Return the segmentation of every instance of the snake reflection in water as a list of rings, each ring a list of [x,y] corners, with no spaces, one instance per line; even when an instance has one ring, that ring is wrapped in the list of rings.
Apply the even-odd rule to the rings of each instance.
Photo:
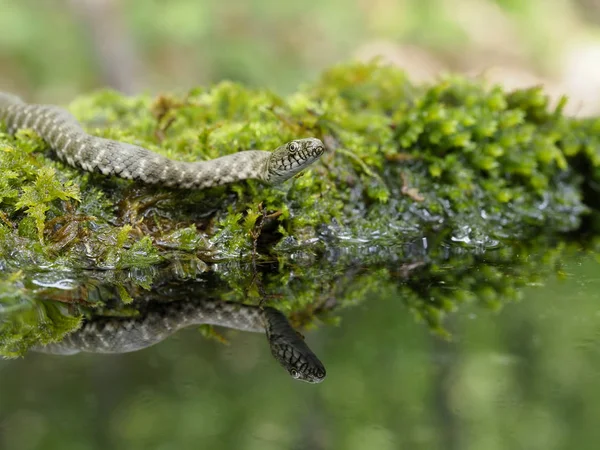
[[[192,325],[211,324],[251,332],[265,332],[273,356],[288,372],[295,379],[315,383],[322,382],[326,375],[325,367],[304,341],[302,337],[290,324],[285,316],[275,308],[254,306],[222,301],[183,301],[150,302],[134,317],[97,316],[84,321],[81,328],[66,336],[62,341],[35,348],[36,351],[54,354],[68,355],[83,352],[106,353],[123,353],[137,351],[156,344],[181,329]]]
[[[317,138],[298,139],[280,146],[272,152],[255,150],[243,151],[206,161],[192,162],[175,161],[139,146],[89,135],[69,112],[56,106],[28,104],[12,94],[0,93],[0,121],[4,121],[10,134],[22,129],[31,128],[51,147],[59,158],[70,165],[84,170],[171,187],[187,189],[202,189],[247,179],[257,179],[269,184],[277,184],[285,181],[315,162],[325,151],[323,143]],[[167,307],[163,305],[161,311],[150,312],[142,317],[118,319],[114,318],[95,319],[84,323],[81,329],[67,336],[63,341],[38,349],[46,352],[68,354],[86,350],[105,353],[134,351],[157,343],[177,330],[191,324],[207,323],[254,331],[266,331],[272,354],[293,377],[308,382],[321,382],[325,376],[325,368],[280,312],[272,308],[264,308],[221,302],[200,302],[196,304],[175,302]]]

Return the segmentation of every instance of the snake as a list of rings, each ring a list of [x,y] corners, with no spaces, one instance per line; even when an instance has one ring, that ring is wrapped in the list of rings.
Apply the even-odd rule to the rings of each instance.
[[[244,331],[266,333],[272,355],[288,372],[294,379],[311,383],[320,383],[327,376],[324,365],[306,344],[303,337],[293,328],[283,313],[272,307],[263,307],[223,301],[209,300],[181,300],[168,302],[149,302],[135,316],[127,317],[95,315],[83,320],[81,327],[67,335],[60,341],[41,346],[34,347],[35,351],[60,355],[70,355],[83,352],[111,354],[133,352],[155,345],[181,329],[189,326],[205,324],[216,325]]]
[[[103,138],[88,134],[74,116],[64,109],[54,105],[28,104],[15,95],[0,92],[0,122],[4,122],[9,134],[14,134],[21,129],[32,129],[48,144],[60,160],[75,168],[172,188],[191,189],[204,189],[249,179],[257,179],[269,185],[279,184],[291,178],[319,159],[325,152],[324,142],[314,137],[291,140],[272,151],[254,150],[241,151],[205,161],[188,162],[174,160],[137,145]],[[82,326],[59,342],[49,344],[36,350],[58,354],[71,354],[80,352],[119,353],[135,351],[158,343],[179,329],[194,324],[211,324],[255,332],[265,332],[273,355],[293,378],[313,383],[321,382],[326,374],[324,366],[300,336],[291,326],[284,315],[274,308],[213,301],[189,302],[177,301],[167,305],[159,302],[143,314],[132,318],[97,317],[84,321]]]
[[[72,166],[90,172],[95,172],[167,187],[187,189],[203,189],[249,179],[257,179],[269,185],[279,184],[289,179],[319,159],[326,152],[322,141],[313,137],[293,140],[277,147],[274,151],[246,150],[203,161],[188,162],[174,160],[137,145],[103,138],[86,133],[77,119],[66,110],[54,105],[28,104],[15,95],[0,92],[0,121],[4,122],[9,133],[13,134],[20,129],[33,129],[51,148],[60,160]]]

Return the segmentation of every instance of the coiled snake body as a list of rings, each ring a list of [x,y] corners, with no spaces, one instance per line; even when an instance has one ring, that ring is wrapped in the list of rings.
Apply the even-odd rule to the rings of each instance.
[[[135,317],[96,316],[84,321],[81,328],[66,336],[62,341],[34,349],[47,353],[67,355],[82,352],[107,353],[123,353],[137,351],[160,342],[180,329],[193,325],[210,324],[246,331],[266,333],[272,355],[294,378],[312,383],[319,383],[325,378],[326,372],[323,365],[297,332],[293,329],[284,315],[276,309],[269,307],[262,308],[243,304],[219,301],[202,300],[196,301],[149,302],[143,310]]]
[[[57,106],[29,104],[10,94],[0,93],[0,120],[5,122],[11,134],[19,129],[30,128],[36,131],[51,147],[59,158],[71,165],[91,172],[95,171],[128,179],[134,179],[150,184],[155,184],[186,189],[201,189],[247,179],[258,179],[268,184],[278,184],[290,178],[317,160],[324,152],[323,142],[315,138],[298,139],[284,144],[272,152],[255,150],[248,150],[206,161],[192,162],[175,161],[139,146],[98,137],[87,134],[71,114]]]

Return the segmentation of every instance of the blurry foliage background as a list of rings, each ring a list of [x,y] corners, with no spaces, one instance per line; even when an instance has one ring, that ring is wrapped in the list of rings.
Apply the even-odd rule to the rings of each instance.
[[[512,86],[545,83],[551,93],[567,92],[573,98],[573,113],[597,113],[600,95],[600,1],[596,0],[308,0],[301,2],[273,2],[269,0],[224,1],[217,0],[0,0],[0,88],[17,92],[32,100],[66,103],[81,92],[109,85],[129,93],[141,91],[183,90],[195,85],[215,82],[227,78],[288,93],[332,64],[354,58],[368,59],[377,56],[405,68],[415,79],[429,79],[444,70],[463,71]]]
[[[292,382],[269,360],[263,336],[238,337],[226,350],[192,330],[150,351],[104,359],[93,356],[58,358],[35,355],[24,360],[0,361],[0,449],[177,448],[318,448],[530,449],[595,448],[598,442],[600,335],[598,263],[590,258],[568,262],[564,272],[568,281],[549,280],[547,286],[526,288],[523,301],[494,316],[477,309],[465,309],[451,322],[456,342],[443,344],[414,322],[398,299],[376,297],[346,314],[339,328],[325,328],[307,337],[328,367],[328,379],[319,387]],[[464,72],[512,87],[544,82],[550,94],[569,93],[572,114],[600,113],[600,0],[306,0],[302,2],[191,0],[0,0],[0,88],[38,102],[69,103],[77,94],[108,86],[127,92],[178,90],[227,78],[288,93],[330,65],[353,58],[369,59],[376,56],[405,68],[414,79],[428,80],[445,70]]]

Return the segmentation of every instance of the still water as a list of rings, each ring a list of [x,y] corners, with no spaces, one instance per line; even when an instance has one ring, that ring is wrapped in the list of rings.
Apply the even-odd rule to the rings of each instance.
[[[593,254],[576,253],[535,256],[518,252],[508,259],[483,257],[470,262],[470,271],[455,271],[449,262],[433,264],[419,275],[419,263],[397,266],[360,267],[338,273],[313,295],[323,300],[317,309],[307,302],[302,310],[312,318],[304,321],[301,313],[289,311],[283,299],[280,308],[302,332],[307,343],[327,368],[327,378],[317,385],[296,381],[273,359],[264,333],[188,327],[152,347],[129,353],[110,355],[83,353],[67,356],[28,352],[24,358],[0,360],[0,448],[13,450],[46,449],[305,449],[596,449],[600,438],[600,264]],[[74,306],[60,301],[60,308],[68,315]],[[441,292],[445,292],[443,303],[436,303]]]

